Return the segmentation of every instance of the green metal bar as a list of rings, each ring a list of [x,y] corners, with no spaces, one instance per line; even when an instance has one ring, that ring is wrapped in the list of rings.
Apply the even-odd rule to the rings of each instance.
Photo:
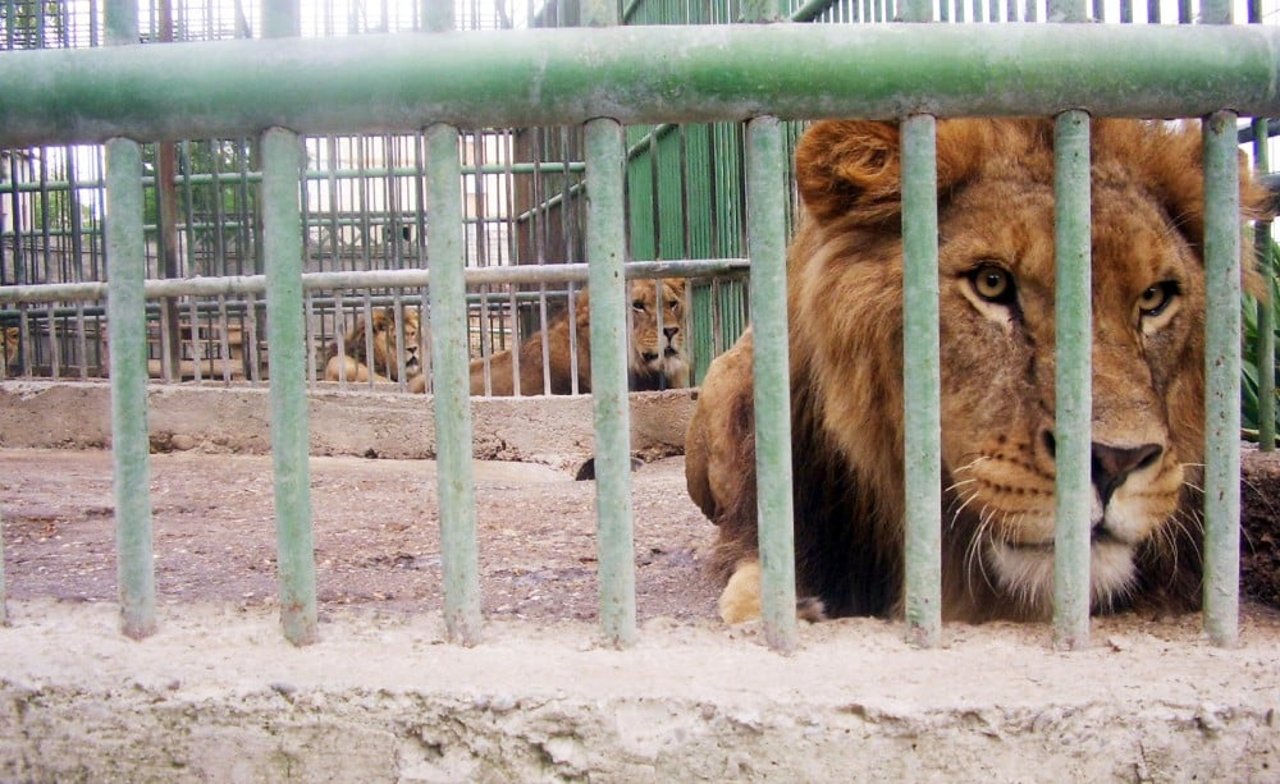
[[[112,415],[112,446],[116,516],[117,572],[123,632],[136,640],[152,634],[156,629],[154,568],[147,415],[147,363],[145,305],[143,294],[146,259],[142,228],[143,196],[139,181],[142,172],[141,151],[135,142],[115,138],[106,143],[106,212],[110,216],[106,228],[107,252],[111,267],[108,295],[108,333],[109,337]]]
[[[138,8],[139,4],[134,0],[107,0],[104,7],[105,41],[108,45],[116,45],[135,44],[139,41]]]
[[[449,637],[469,646],[480,642],[481,616],[475,519],[471,413],[469,403],[469,384],[464,240],[462,230],[462,201],[457,128],[446,125],[432,125],[425,130],[425,142],[428,165],[427,212],[432,217],[427,227],[433,276],[430,291],[435,420],[437,435],[438,486],[444,590],[444,616]]]
[[[269,393],[282,626],[287,639],[298,646],[317,640],[317,616],[309,464],[309,417],[305,375],[305,328],[303,323],[301,222],[299,202],[302,147],[296,133],[282,129],[271,129],[262,136],[264,224],[264,250],[266,262],[267,340],[271,347]]]
[[[787,188],[782,124],[773,117],[752,119],[747,127],[747,178],[748,242],[751,265],[750,307],[753,335],[753,376],[756,443],[756,468],[762,612],[767,641],[772,648],[789,653],[797,646],[794,530],[792,486],[790,382],[786,284],[786,234]]]
[[[635,595],[633,526],[630,499],[630,426],[627,389],[626,295],[623,272],[626,244],[623,179],[625,166],[623,128],[613,119],[597,119],[586,124],[585,145],[589,187],[588,196],[587,253],[589,272],[591,336],[590,349],[595,436],[596,496],[600,580],[601,620],[604,633],[615,646],[631,645],[635,637]]]
[[[740,119],[769,114],[789,119],[834,116],[889,118],[915,112],[944,116],[1056,114],[1077,107],[1096,115],[1196,116],[1227,106],[1257,116],[1280,114],[1280,29],[1267,25],[1214,26],[1002,25],[998,37],[981,25],[732,25],[604,28],[584,37],[579,31],[546,29],[308,39],[243,40],[87,49],[5,52],[0,78],[0,145],[94,142],[114,135],[149,139],[233,137],[280,125],[302,133],[377,133],[420,128],[435,122],[471,127],[565,124],[608,115],[625,124]]]
[[[1203,24],[1210,25],[1231,25],[1233,21],[1233,0],[1202,0],[1201,9],[1201,19]]]
[[[1219,111],[1206,119],[1204,126],[1206,312],[1215,315],[1206,322],[1206,369],[1205,462],[1204,625],[1212,642],[1223,647],[1236,643],[1238,629],[1240,485],[1240,371],[1241,287],[1239,263],[1241,248],[1239,178],[1235,113]]]
[[[1065,649],[1086,648],[1089,639],[1092,484],[1091,480],[1092,346],[1090,140],[1090,118],[1086,112],[1070,111],[1057,117],[1055,129],[1055,217],[1056,299],[1055,303],[1056,365],[1055,459],[1057,471],[1055,507],[1054,620],[1056,646]]]
[[[928,115],[912,115],[901,126],[903,214],[904,360],[906,528],[905,533],[905,602],[908,639],[920,647],[934,647],[940,642],[941,614],[940,582],[941,518],[939,303],[935,118]]]
[[[263,35],[268,38],[278,38],[296,36],[301,35],[301,24],[298,0],[263,0],[262,7],[262,25]]]
[[[1258,372],[1258,407],[1259,449],[1265,452],[1274,451],[1276,439],[1275,372],[1275,350],[1273,284],[1275,274],[1272,263],[1271,244],[1271,220],[1266,220],[1255,223],[1255,259],[1266,288],[1265,296],[1257,300],[1257,341],[1255,362]],[[1270,169],[1268,152],[1269,120],[1262,118],[1253,120],[1254,141],[1253,146],[1255,170],[1259,175],[1268,174]]]

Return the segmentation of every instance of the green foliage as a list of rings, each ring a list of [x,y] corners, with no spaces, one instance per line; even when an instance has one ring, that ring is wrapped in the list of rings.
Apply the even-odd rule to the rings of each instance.
[[[1245,297],[1242,311],[1244,331],[1243,340],[1241,424],[1246,436],[1256,439],[1259,423],[1259,384],[1260,374],[1257,360],[1259,339],[1258,322],[1258,301],[1251,297]],[[1272,240],[1269,245],[1270,269],[1266,282],[1272,316],[1273,334],[1280,336],[1280,293],[1280,284],[1275,273],[1280,263],[1280,247]],[[1276,405],[1277,411],[1280,412],[1280,405]]]

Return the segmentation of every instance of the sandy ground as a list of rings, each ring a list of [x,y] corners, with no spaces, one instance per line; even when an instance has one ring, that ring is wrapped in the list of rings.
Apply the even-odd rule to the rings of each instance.
[[[596,619],[593,486],[541,465],[477,463],[476,490],[485,627],[483,643],[468,649],[446,643],[440,619],[440,569],[432,463],[321,456],[311,462],[321,626],[319,643],[298,650],[281,638],[276,601],[269,457],[183,453],[152,455],[159,632],[139,643],[117,632],[109,452],[0,450],[0,491],[11,624],[0,636],[0,781],[824,781],[885,780],[1280,781],[1280,616],[1259,604],[1245,604],[1241,646],[1224,651],[1204,642],[1197,616],[1097,618],[1087,651],[1056,653],[1042,624],[949,625],[940,650],[918,651],[904,643],[901,624],[858,618],[802,627],[800,651],[784,657],[765,649],[758,626],[727,629],[714,620],[715,587],[704,578],[704,552],[715,532],[686,497],[681,457],[644,465],[633,474],[640,640],[626,651],[604,643]],[[1254,514],[1256,540],[1274,531],[1274,515]]]
[[[387,611],[436,612],[441,606],[441,571],[434,462],[419,460],[374,460],[352,457],[313,457],[311,471],[318,595],[323,611],[353,604],[374,604]],[[248,608],[276,601],[275,539],[270,457],[175,453],[152,455],[152,505],[158,600],[162,602],[217,601]],[[484,612],[488,617],[542,620],[596,618],[597,599],[593,482],[576,482],[565,473],[533,464],[476,462],[477,530]],[[111,455],[104,451],[0,450],[0,507],[4,527],[5,569],[12,599],[47,597],[79,602],[113,601],[116,596]],[[638,617],[712,617],[716,590],[706,579],[699,550],[713,539],[714,530],[684,493],[683,460],[675,457],[644,465],[633,474]]]

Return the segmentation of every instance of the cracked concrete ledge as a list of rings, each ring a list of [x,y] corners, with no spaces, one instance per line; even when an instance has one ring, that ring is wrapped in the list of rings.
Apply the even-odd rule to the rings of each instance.
[[[645,624],[636,647],[621,652],[602,646],[593,625],[576,623],[544,628],[516,623],[489,623],[483,644],[469,650],[445,643],[437,619],[352,610],[326,617],[318,644],[298,650],[284,642],[270,611],[184,604],[163,607],[159,633],[140,643],[118,635],[114,606],[43,601],[11,603],[12,626],[0,631],[0,778],[7,781],[618,781],[1275,781],[1280,775],[1280,667],[1275,644],[1280,624],[1274,617],[1248,619],[1242,648],[1218,650],[1201,641],[1195,617],[1154,622],[1126,618],[1097,621],[1091,648],[1070,654],[1051,651],[1043,625],[948,626],[945,649],[924,651],[908,648],[898,625],[863,619],[805,627],[800,652],[785,658],[762,648],[757,631],[659,620]]]
[[[433,413],[430,396],[356,390],[339,391],[336,384],[323,384],[310,394],[311,453],[317,455],[349,455],[402,459],[434,458],[436,453]],[[195,451],[219,453],[269,454],[269,407],[266,387],[175,384],[149,387],[148,420],[154,451]],[[472,398],[474,456],[481,459],[539,463],[574,472],[591,456],[594,438],[592,405],[590,396],[557,396],[534,398]],[[0,381],[0,445],[12,448],[105,448],[110,442],[110,388],[105,382]],[[695,403],[693,390],[674,390],[631,394],[632,451],[646,459],[682,453],[684,434]]]

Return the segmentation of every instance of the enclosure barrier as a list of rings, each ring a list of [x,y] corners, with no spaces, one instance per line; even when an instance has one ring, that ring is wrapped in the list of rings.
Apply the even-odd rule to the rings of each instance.
[[[299,233],[297,133],[424,131],[430,152],[427,170],[432,254],[431,308],[440,459],[446,621],[454,639],[475,641],[480,621],[465,379],[465,333],[456,128],[585,122],[588,131],[589,277],[601,339],[592,341],[597,442],[602,622],[610,640],[625,645],[635,634],[622,330],[623,230],[619,177],[625,152],[619,124],[750,119],[748,182],[756,353],[757,435],[766,633],[784,651],[795,644],[791,541],[785,301],[782,296],[783,156],[777,120],[842,116],[903,118],[908,312],[936,310],[936,191],[932,160],[934,117],[1045,114],[1058,117],[1059,316],[1074,310],[1084,321],[1058,323],[1064,334],[1088,335],[1088,116],[1205,116],[1206,246],[1210,308],[1208,351],[1205,626],[1214,642],[1228,645],[1237,636],[1238,370],[1239,233],[1235,117],[1279,114],[1280,31],[1254,26],[1138,27],[1074,24],[981,28],[920,24],[843,28],[779,25],[635,28],[411,34],[324,40],[287,39],[6,53],[0,75],[0,146],[107,141],[111,236],[112,381],[124,631],[139,637],[155,626],[148,505],[146,499],[145,357],[138,348],[145,284],[137,274],[141,228],[136,140],[264,134],[264,184],[269,188],[267,297],[273,340],[302,342],[291,321],[302,308]],[[289,639],[302,644],[314,636],[314,591],[301,561],[286,569],[286,554],[310,561],[302,358],[272,352],[272,422],[281,546],[283,622]],[[924,395],[909,406],[910,498],[920,499],[906,537],[918,559],[908,582],[910,636],[926,646],[938,640],[937,558],[939,429],[934,381],[908,376],[907,389]],[[1088,439],[1060,439],[1057,641],[1070,648],[1087,641],[1087,548],[1080,558],[1089,482]],[[1059,354],[1059,385],[1059,432],[1088,432],[1088,350]],[[908,323],[908,371],[937,372],[937,324]],[[1202,9],[1205,22],[1230,22],[1228,5],[1212,1]],[[1079,3],[1057,9],[1064,18],[1083,18]],[[930,16],[916,3],[906,16],[921,22]]]

